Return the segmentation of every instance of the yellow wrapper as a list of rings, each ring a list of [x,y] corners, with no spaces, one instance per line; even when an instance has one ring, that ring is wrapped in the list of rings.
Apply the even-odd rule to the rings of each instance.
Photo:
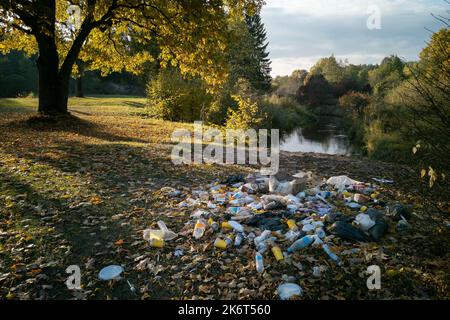
[[[360,209],[360,211],[364,213],[365,212],[367,211],[367,207],[366,206],[362,206]]]

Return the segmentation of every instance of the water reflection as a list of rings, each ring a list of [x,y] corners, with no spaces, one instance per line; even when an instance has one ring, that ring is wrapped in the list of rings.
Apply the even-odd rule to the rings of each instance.
[[[319,119],[319,120],[315,125],[303,128],[298,128],[291,133],[284,136],[280,145],[280,149],[284,151],[297,152],[308,152],[343,155],[351,155],[354,149],[347,135],[340,118],[330,117],[324,117]]]

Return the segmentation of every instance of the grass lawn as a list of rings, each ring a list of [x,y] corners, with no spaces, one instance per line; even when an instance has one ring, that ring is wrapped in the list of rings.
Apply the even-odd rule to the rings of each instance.
[[[443,216],[425,216],[424,204],[417,201],[414,208],[418,215],[414,234],[405,236],[393,232],[382,242],[359,246],[362,250],[342,269],[331,265],[322,278],[317,279],[289,264],[270,269],[263,277],[254,270],[254,250],[214,253],[208,240],[192,242],[190,210],[178,208],[175,200],[164,195],[160,190],[164,186],[176,187],[186,193],[215,179],[227,177],[230,173],[247,172],[243,167],[210,165],[174,166],[170,160],[171,145],[170,136],[175,128],[191,128],[191,125],[143,118],[138,115],[145,103],[145,98],[127,97],[70,98],[69,111],[77,118],[67,123],[46,124],[27,120],[36,111],[37,99],[0,99],[0,298],[15,299],[81,299],[242,298],[274,299],[281,274],[297,274],[307,299],[448,298],[448,235]],[[406,181],[415,178],[407,168],[398,170],[391,165],[341,157],[306,155],[284,156],[282,160],[286,170],[310,169],[326,177],[345,168],[356,179],[367,179],[375,174]],[[142,238],[142,230],[155,225],[159,219],[164,220],[169,228],[181,235],[162,249],[150,248]],[[126,268],[125,277],[138,288],[136,294],[130,291],[125,281],[110,283],[101,282],[97,277],[99,270],[108,264],[121,264]],[[383,290],[376,292],[367,291],[365,277],[361,275],[369,264],[383,264]],[[71,265],[79,265],[82,273],[82,291],[67,290],[65,269]],[[393,188],[385,191],[387,199],[408,202],[418,198],[415,193]],[[175,248],[183,249],[184,257],[174,257]],[[325,254],[318,259],[328,265]],[[301,262],[309,267],[307,259]]]

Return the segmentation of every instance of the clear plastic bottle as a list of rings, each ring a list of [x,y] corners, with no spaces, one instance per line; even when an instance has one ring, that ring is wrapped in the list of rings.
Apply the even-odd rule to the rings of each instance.
[[[240,247],[244,238],[245,237],[241,234],[243,233],[238,233],[235,238],[235,239],[234,243],[235,247]]]
[[[261,234],[261,235],[255,238],[254,241],[255,245],[258,246],[258,244],[264,241],[271,235],[271,231],[269,230],[264,230]]]
[[[257,246],[257,251],[262,254],[268,250],[268,246],[266,242],[259,242]]]
[[[231,220],[227,222],[229,223],[228,224],[237,232],[242,232],[244,231],[244,227],[240,224],[238,222]]]
[[[203,236],[206,228],[206,223],[204,219],[198,219],[195,225],[193,234],[194,238],[199,239]]]
[[[217,232],[219,229],[219,224],[211,218],[209,218],[208,223],[211,227],[213,230]]]
[[[258,251],[255,256],[256,268],[256,269],[258,273],[262,273],[264,270],[263,257]]]
[[[338,256],[330,250],[329,246],[327,244],[323,244],[322,247],[324,251],[325,251],[332,261],[336,262],[336,263],[340,264],[340,260]]]
[[[291,253],[298,250],[302,249],[308,246],[314,241],[314,237],[309,235],[307,236],[305,236],[300,239],[296,241],[288,248],[288,252]]]

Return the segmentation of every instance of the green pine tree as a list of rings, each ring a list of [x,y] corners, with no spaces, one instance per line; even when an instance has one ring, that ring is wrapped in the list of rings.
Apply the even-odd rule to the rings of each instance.
[[[267,40],[267,34],[259,13],[251,16],[247,14],[245,21],[250,34],[253,41],[252,42],[253,49],[252,59],[255,69],[249,79],[255,89],[264,92],[268,92],[271,88],[271,81],[272,79],[270,74],[271,70],[271,62],[269,58],[269,52],[267,52],[268,43]]]

